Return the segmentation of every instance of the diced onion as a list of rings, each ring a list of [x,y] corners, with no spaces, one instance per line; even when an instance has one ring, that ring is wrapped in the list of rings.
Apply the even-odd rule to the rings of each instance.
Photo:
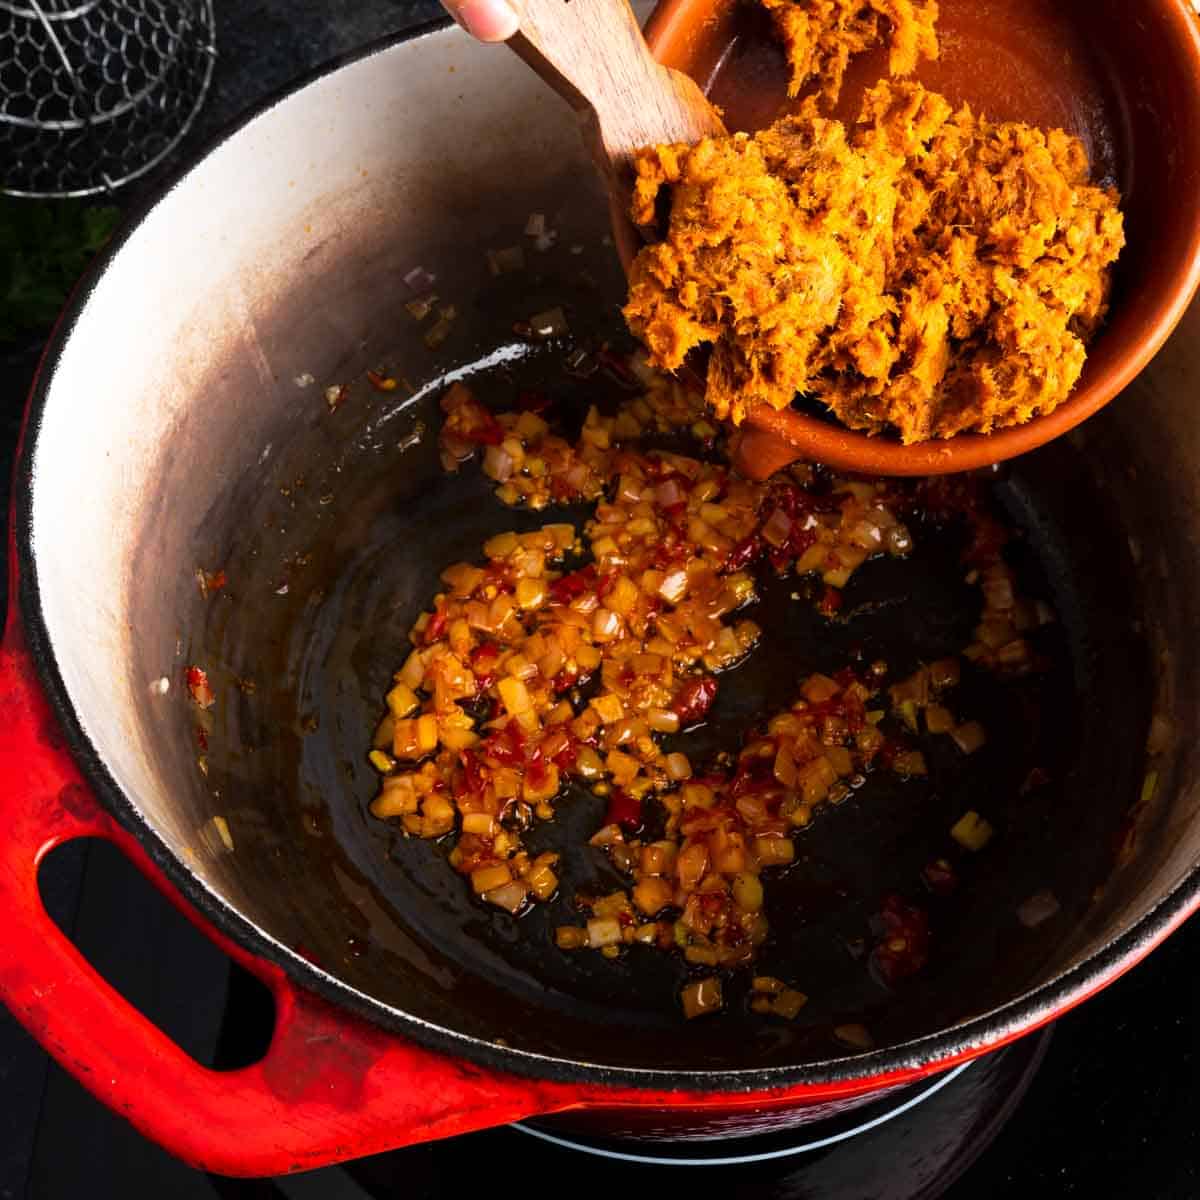
[[[666,756],[665,763],[667,773],[672,780],[680,781],[690,778],[692,773],[692,768],[687,756],[681,753],[671,753]]]
[[[436,276],[430,273],[418,265],[406,273],[403,277],[405,283],[414,293],[423,293],[432,288],[436,281]]]
[[[883,531],[877,523],[864,518],[856,523],[849,533],[848,538],[851,543],[863,549],[870,551],[877,551],[883,546]]]
[[[486,902],[515,914],[525,905],[528,895],[528,889],[525,883],[518,881],[512,881],[481,894]]]
[[[618,944],[622,941],[621,928],[619,921],[614,918],[593,918],[587,922],[588,943],[591,948],[595,949]]]
[[[1005,574],[991,578],[985,579],[982,589],[986,606],[990,609],[997,610],[1013,609],[1015,602],[1015,596],[1011,578]]]
[[[681,991],[681,1002],[685,1016],[690,1019],[720,1010],[723,1005],[722,989],[720,980],[714,976],[688,985]]]
[[[902,557],[912,551],[913,541],[911,535],[905,526],[898,524],[886,530],[884,537],[886,548],[889,554],[895,557]]]
[[[485,836],[489,836],[494,833],[497,827],[494,819],[490,814],[481,812],[466,813],[462,819],[462,826],[463,832]]]
[[[676,479],[668,479],[655,489],[655,497],[659,505],[664,508],[672,508],[683,501],[684,495]]]
[[[561,307],[555,307],[533,315],[529,320],[530,329],[536,337],[547,339],[564,336],[569,330],[568,322]]]
[[[672,902],[673,889],[667,881],[657,876],[647,876],[639,881],[632,890],[632,901],[644,915],[650,917],[655,916]]]
[[[682,600],[688,589],[689,579],[687,571],[681,569],[670,572],[663,580],[658,588],[658,594],[669,603],[676,604]]]
[[[503,483],[512,477],[514,466],[514,460],[502,445],[491,445],[486,448],[483,461],[483,467],[484,473],[494,480]]]
[[[960,679],[961,670],[959,660],[955,658],[944,658],[931,663],[929,667],[929,679],[933,688],[940,691],[945,688],[957,686]]]
[[[790,535],[792,526],[792,519],[782,509],[776,509],[764,525],[761,532],[762,538],[777,548],[785,543]]]
[[[499,682],[498,687],[503,704],[509,713],[515,715],[529,711],[532,707],[532,702],[525,686],[520,680],[511,677],[507,677]]]
[[[618,614],[609,609],[601,607],[596,609],[593,616],[592,633],[596,641],[609,641],[618,636],[621,628],[621,619]]]
[[[991,824],[974,811],[967,811],[951,829],[950,833],[954,840],[968,850],[977,851],[982,850],[992,838],[994,831]]]
[[[503,886],[511,881],[511,873],[507,865],[500,864],[485,867],[481,867],[472,872],[471,877],[472,886],[477,894],[482,894]]]
[[[678,732],[680,725],[680,718],[675,712],[665,709],[649,709],[646,715],[647,722],[654,731],[668,734]]]
[[[986,731],[979,721],[970,721],[965,723],[958,725],[950,731],[951,738],[962,752],[969,755],[974,753],[985,745],[987,740]]]
[[[761,866],[769,866],[786,864],[794,861],[795,849],[790,838],[782,837],[757,837],[754,842],[755,855]]]
[[[762,883],[757,876],[748,872],[741,872],[733,878],[731,889],[734,900],[743,911],[756,912],[762,908],[764,899]]]
[[[837,1040],[853,1049],[865,1051],[873,1048],[875,1043],[872,1036],[865,1026],[855,1023],[848,1023],[835,1026],[833,1032]]]

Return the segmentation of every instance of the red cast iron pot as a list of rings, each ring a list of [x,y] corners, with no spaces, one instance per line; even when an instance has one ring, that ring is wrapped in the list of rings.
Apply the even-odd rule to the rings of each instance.
[[[1148,375],[1078,436],[995,477],[1060,611],[1066,670],[1040,699],[1056,770],[1052,796],[998,800],[1000,836],[939,928],[928,972],[890,994],[838,947],[946,832],[945,805],[917,789],[903,805],[857,799],[819,822],[771,917],[792,974],[813,996],[801,1023],[764,1025],[735,1010],[698,1024],[677,1017],[678,963],[561,955],[548,944],[563,908],[515,921],[474,904],[434,844],[401,840],[366,813],[376,783],[362,752],[410,626],[447,562],[477,554],[482,536],[540,517],[502,510],[474,469],[446,477],[429,428],[445,383],[466,376],[498,403],[518,384],[563,389],[562,349],[513,339],[512,319],[560,303],[577,329],[611,324],[621,288],[604,209],[568,115],[516,59],[439,26],[330,70],[253,116],[178,180],[105,253],[59,323],[31,400],[17,471],[10,547],[11,597],[0,669],[2,800],[0,998],[50,1052],[102,1100],[186,1162],[230,1175],[284,1173],[535,1115],[619,1134],[698,1137],[800,1125],[966,1061],[1044,1024],[1119,976],[1188,916],[1200,898],[1195,639],[1197,488],[1195,309]],[[113,991],[60,934],[38,899],[37,865],[53,847],[82,836],[113,841],[212,938],[274,992],[277,1027],[263,1062],[224,1074],[200,1067]],[[459,315],[435,350],[404,306],[417,266]],[[921,645],[940,602],[918,562],[891,636]],[[546,830],[556,845],[580,841],[599,819],[594,801],[577,797]],[[747,715],[793,678],[768,654],[740,700]],[[1052,887],[1062,910],[1032,931],[1013,917],[1020,900]],[[877,1048],[854,1054],[827,1035],[839,1020],[869,1023]],[[485,249],[524,243],[527,271],[492,278]],[[201,715],[184,686],[189,665],[205,667],[218,701]],[[1018,761],[1037,734],[999,716],[993,730]],[[559,242],[544,253],[522,239],[526,217],[542,211]],[[383,363],[414,387],[384,394],[361,382],[363,370]],[[227,586],[204,599],[195,570],[226,570]],[[818,903],[811,885],[819,862],[841,873]],[[579,850],[565,873],[577,885],[590,868]],[[325,388],[354,380],[340,405],[327,404]],[[1151,732],[1155,786],[1144,788]]]

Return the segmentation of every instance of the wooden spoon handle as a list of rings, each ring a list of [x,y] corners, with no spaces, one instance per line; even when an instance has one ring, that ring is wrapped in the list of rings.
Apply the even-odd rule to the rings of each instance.
[[[693,143],[705,136],[725,133],[719,117],[693,80],[654,61],[627,0],[520,0],[520,30],[508,44],[581,114],[591,136],[594,152],[617,186],[628,187],[629,160],[636,149],[645,145],[680,141]]]

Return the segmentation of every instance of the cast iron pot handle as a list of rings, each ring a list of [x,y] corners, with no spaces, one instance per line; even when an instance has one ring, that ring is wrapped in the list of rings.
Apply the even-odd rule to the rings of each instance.
[[[349,1015],[293,984],[279,967],[245,952],[202,919],[165,880],[138,843],[97,801],[65,745],[27,647],[16,605],[11,602],[0,659],[0,1000],[56,1060],[106,1105],[125,1117],[145,1135],[194,1167],[231,1175],[272,1175],[301,1170],[598,1101],[611,1103],[619,1094],[519,1078],[433,1053]],[[80,837],[102,837],[117,847],[223,951],[269,986],[276,1004],[276,1026],[266,1057],[250,1067],[221,1073],[201,1066],[114,990],[81,955],[45,912],[38,889],[39,864],[53,848]],[[9,597],[17,590],[17,558],[10,545]],[[623,1093],[635,1103],[652,1103],[661,1096]]]

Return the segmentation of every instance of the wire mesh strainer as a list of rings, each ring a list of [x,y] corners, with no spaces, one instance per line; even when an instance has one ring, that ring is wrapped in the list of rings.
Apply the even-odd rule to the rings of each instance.
[[[145,173],[162,160],[187,132],[209,88],[215,56],[212,0],[0,0],[0,191],[27,196],[78,196],[113,190]]]

